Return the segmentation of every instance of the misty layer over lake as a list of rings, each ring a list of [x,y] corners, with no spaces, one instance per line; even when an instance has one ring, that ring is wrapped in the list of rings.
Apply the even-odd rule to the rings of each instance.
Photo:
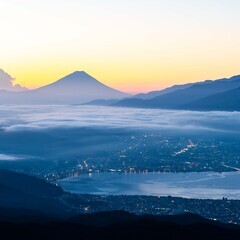
[[[214,173],[204,172],[202,173],[140,173],[142,174],[134,173],[121,174],[115,173],[107,173],[83,175],[76,178],[69,178],[58,181],[64,190],[74,193],[108,195],[141,195],[164,196],[168,196],[203,199],[220,199],[224,197],[231,199],[240,199],[240,172],[222,173]]]
[[[138,170],[180,172],[205,172],[209,171],[222,172],[233,171],[240,168],[239,160],[240,144],[240,112],[199,112],[147,109],[120,108],[71,105],[51,105],[31,106],[15,105],[8,106],[0,105],[0,168],[14,170],[42,177],[48,180],[54,180],[67,177],[76,173],[103,172],[114,170],[127,171],[131,169]]]
[[[240,112],[202,112],[180,111],[168,110],[146,109],[123,108],[84,106],[64,105],[60,106],[58,105],[24,106],[14,105],[8,106],[2,105],[0,108],[0,113],[1,117],[0,122],[0,127],[2,131],[12,131],[39,130],[49,128],[84,127],[97,127],[120,128],[128,127],[138,129],[148,128],[151,129],[181,131],[189,132],[194,131],[232,132],[240,132]]]

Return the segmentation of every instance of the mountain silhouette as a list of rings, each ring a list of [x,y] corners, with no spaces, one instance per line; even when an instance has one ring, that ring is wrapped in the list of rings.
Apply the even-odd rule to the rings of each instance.
[[[30,211],[37,212],[42,214],[55,215],[62,214],[69,210],[65,205],[57,199],[62,196],[64,192],[61,188],[48,183],[43,180],[28,175],[0,169],[0,220],[3,218],[3,212],[1,209],[13,209],[17,210],[25,209],[25,212]],[[15,215],[13,212],[11,215],[16,217],[20,212],[15,211]],[[4,215],[9,216],[6,212]]]
[[[224,94],[222,97],[221,93],[236,89],[240,87],[240,75],[227,79],[221,79],[213,81],[208,80],[204,82],[195,83],[184,89],[178,90],[168,93],[149,99],[145,100],[140,98],[131,98],[122,100],[114,104],[114,106],[132,107],[145,108],[173,109],[191,110],[208,109],[206,104],[211,104],[211,100],[203,101],[206,107],[201,108],[200,103],[202,99],[215,95],[214,99],[224,97]],[[215,107],[208,108],[212,110],[217,110],[221,109],[216,100]],[[231,93],[228,97],[228,101],[231,101]],[[190,104],[196,102],[196,109],[193,104]],[[231,110],[235,110],[235,108],[231,108]],[[222,100],[218,103],[220,104]]]
[[[72,211],[73,203],[77,201],[76,206],[81,206],[82,202],[82,196],[78,201],[75,194],[66,193],[60,188],[35,177],[30,176],[23,174],[6,170],[0,170],[0,226],[1,236],[7,236],[7,239],[70,239],[74,238],[81,239],[145,239],[149,238],[154,239],[177,239],[181,240],[200,239],[208,240],[217,239],[221,240],[230,239],[239,239],[240,233],[240,228],[236,225],[226,224],[215,221],[209,220],[195,214],[187,213],[180,215],[159,216],[149,215],[137,215],[123,211],[117,211],[97,212],[90,214],[79,214],[78,211]],[[68,198],[70,202],[66,201]]]
[[[210,111],[214,110],[223,111],[240,111],[240,87],[236,89],[231,90],[221,93],[215,94],[191,103],[187,104],[182,107],[191,110]]]
[[[155,97],[162,96],[162,95],[177,91],[178,90],[186,89],[187,88],[193,85],[193,83],[186,83],[188,84],[179,85],[175,85],[162,90],[157,91],[153,91],[146,93],[142,93],[134,95],[132,98],[138,98],[146,100],[147,99],[151,99]]]
[[[0,100],[2,104],[80,104],[91,101],[97,99],[119,99],[130,96],[128,94],[124,93],[109,87],[103,84],[85,72],[83,71],[78,71],[66,76],[55,82],[37,89],[28,91],[20,92],[17,93],[13,92],[2,91],[0,95]]]

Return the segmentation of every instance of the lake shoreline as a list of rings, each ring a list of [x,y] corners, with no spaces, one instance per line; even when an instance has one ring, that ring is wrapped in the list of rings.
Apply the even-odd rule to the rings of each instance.
[[[201,199],[220,199],[224,198],[240,200],[240,184],[238,180],[240,179],[240,172],[236,171],[235,172],[219,173],[214,172],[190,173],[144,173],[146,174],[114,173],[96,174],[82,175],[76,178],[67,178],[57,181],[57,182],[65,191],[80,194],[115,195],[127,195],[158,196],[166,196]]]

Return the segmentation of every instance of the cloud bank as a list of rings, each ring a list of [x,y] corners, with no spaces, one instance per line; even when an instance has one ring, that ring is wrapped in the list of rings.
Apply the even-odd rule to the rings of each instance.
[[[6,106],[2,105],[0,108],[1,119],[0,120],[0,128],[4,131],[42,130],[52,128],[98,127],[119,128],[125,128],[145,130],[150,129],[158,130],[190,132],[195,131],[236,133],[240,133],[240,112],[198,112],[184,111],[164,110],[117,108],[78,106]]]
[[[0,90],[13,91],[23,91],[28,89],[26,88],[23,87],[18,84],[14,84],[15,79],[10,75],[1,69],[0,70]]]

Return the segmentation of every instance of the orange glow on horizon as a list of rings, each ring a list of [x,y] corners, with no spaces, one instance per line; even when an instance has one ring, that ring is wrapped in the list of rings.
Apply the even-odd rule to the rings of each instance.
[[[70,1],[65,0],[33,1],[1,0],[0,5],[1,13],[0,18],[1,28],[0,51],[0,68],[15,78],[17,83],[32,89],[51,83],[77,70],[83,70],[108,86],[127,92],[146,92],[154,90],[159,90],[177,84],[229,77],[240,74],[239,60],[240,56],[239,46],[240,36],[238,32],[240,19],[239,10],[240,2],[235,0],[209,1],[210,0],[193,1],[137,0],[131,1],[123,0],[117,4],[108,0]]]
[[[141,71],[137,69],[130,70],[127,66],[125,71],[121,69],[113,69],[116,71],[108,71],[107,67],[101,66],[98,68],[88,68],[87,66],[84,68],[65,67],[60,67],[56,69],[52,68],[46,69],[28,69],[24,71],[22,69],[14,68],[5,70],[9,73],[16,79],[14,83],[27,87],[29,89],[34,89],[52,83],[69,74],[75,71],[81,70],[86,72],[104,84],[115,89],[133,94],[140,93],[145,93],[151,91],[164,89],[173,85],[208,80],[213,80],[221,78],[234,76],[240,74],[240,69],[237,67],[228,68],[228,72],[226,76],[226,71],[215,72],[213,67],[212,71],[203,71],[196,69],[186,74],[185,69],[176,67],[174,72],[170,70],[163,71],[155,69],[152,71]]]

